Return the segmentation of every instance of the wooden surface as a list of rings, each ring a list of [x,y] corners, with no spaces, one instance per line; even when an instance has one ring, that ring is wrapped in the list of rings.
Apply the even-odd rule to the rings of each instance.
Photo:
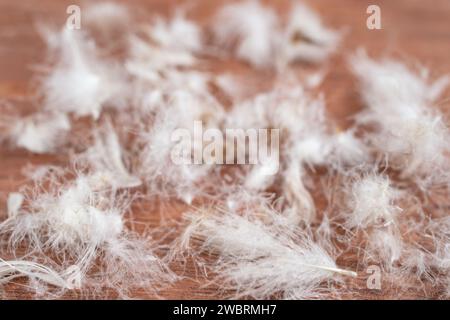
[[[450,0],[423,1],[419,0],[318,0],[307,2],[322,15],[326,24],[335,28],[346,28],[345,40],[339,51],[327,64],[330,72],[322,88],[326,98],[330,115],[344,126],[348,123],[348,117],[361,107],[354,80],[350,75],[346,65],[346,59],[357,47],[364,47],[374,56],[389,55],[404,59],[409,64],[420,62],[432,70],[432,74],[439,75],[450,73]],[[44,60],[44,46],[34,30],[35,22],[63,23],[67,16],[65,12],[67,5],[80,3],[74,0],[0,0],[0,98],[15,102],[19,108],[27,108],[26,96],[32,94],[32,79],[36,64]],[[2,146],[0,150],[0,215],[4,214],[5,200],[8,193],[16,190],[24,181],[21,171],[28,164],[64,164],[67,160],[64,155],[48,156],[37,156],[22,150],[12,150]],[[204,287],[206,282],[202,279],[194,280],[185,279],[178,282],[160,293],[160,297],[180,299],[219,298],[216,287]],[[431,297],[429,292],[423,295],[411,294],[407,292],[383,291],[372,292],[364,289],[365,274],[357,281],[350,285],[350,292],[347,298],[408,298]],[[166,15],[184,1],[152,0],[122,1],[128,4],[143,17],[156,13]],[[273,75],[254,70],[233,60],[226,63],[211,63],[210,68],[218,72],[229,70],[263,82],[269,82]],[[202,0],[204,1],[192,1],[193,5],[189,6],[189,16],[206,26],[211,15],[224,1]],[[138,204],[134,213],[135,220],[156,226],[161,215],[148,204]],[[382,11],[382,30],[369,31],[366,26],[366,9],[369,4],[378,4]],[[290,2],[286,0],[264,1],[275,7],[281,14],[285,14]],[[192,266],[173,265],[173,268],[188,278],[195,278]],[[17,298],[27,297],[20,286],[10,286],[9,296]],[[175,218],[179,216],[185,207],[178,205],[170,205],[167,214]],[[135,296],[142,298],[156,298],[141,292],[136,292]],[[449,105],[444,99],[440,105],[445,112]],[[297,65],[296,69],[300,73],[308,67]],[[100,298],[106,298],[110,295],[106,291]]]

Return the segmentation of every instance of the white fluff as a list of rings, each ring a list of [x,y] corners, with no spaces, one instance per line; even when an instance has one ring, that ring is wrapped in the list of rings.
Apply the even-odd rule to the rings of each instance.
[[[403,254],[403,250],[405,249],[403,240],[397,229],[391,226],[385,229],[377,229],[372,232],[369,237],[369,242],[366,248],[366,253],[364,258],[367,263],[376,263],[381,264],[386,271],[396,271],[396,268],[401,261]]]
[[[323,163],[330,150],[328,134],[327,121],[325,115],[325,105],[322,98],[314,99],[307,94],[300,83],[295,80],[291,83],[285,83],[281,81],[275,85],[273,89],[260,94],[253,98],[242,102],[234,106],[228,115],[226,121],[227,128],[240,128],[244,129],[259,128],[272,128],[279,129],[281,135],[286,142],[285,148],[288,154],[294,154],[300,162],[311,164],[311,165]]]
[[[48,232],[52,239],[47,245],[54,248],[77,245],[78,238],[80,240],[79,245],[83,246],[86,243],[92,243],[92,248],[102,244],[106,241],[116,238],[123,231],[123,224],[120,210],[114,208],[114,203],[109,203],[99,204],[98,201],[104,201],[107,199],[102,199],[100,194],[94,193],[89,184],[89,180],[84,177],[79,177],[74,186],[68,186],[64,189],[58,190],[58,194],[40,194],[32,203],[34,214],[28,214],[22,213],[11,218],[4,223],[5,226],[11,223],[18,224],[24,223],[26,228],[32,228],[22,230],[18,226],[13,232],[12,239],[25,237],[28,233],[37,233],[38,237],[40,231],[49,228]],[[102,210],[95,207],[101,205],[113,206],[111,209],[106,208]],[[77,254],[78,249],[83,249],[85,248],[71,248],[73,254]],[[24,234],[16,235],[16,233],[24,232]],[[41,239],[33,239],[38,242]]]
[[[274,126],[281,128],[284,132],[286,141],[283,152],[284,154],[285,170],[283,173],[282,194],[285,198],[292,212],[293,222],[297,223],[301,221],[311,223],[315,217],[315,203],[305,183],[307,177],[306,172],[306,167],[312,167],[326,164],[331,152],[331,148],[330,139],[328,133],[328,125],[325,116],[325,106],[322,99],[311,99],[301,87],[295,88],[284,92],[280,92],[280,97],[284,97],[285,100],[281,100],[279,106],[271,112],[271,116]]]
[[[9,248],[16,251],[18,247],[26,248],[26,253],[31,256],[49,258],[53,256],[54,262],[64,268],[74,265],[78,267],[83,288],[109,287],[127,295],[127,290],[134,287],[142,287],[147,290],[153,290],[171,277],[171,273],[154,253],[150,238],[140,237],[125,226],[124,212],[128,205],[128,200],[122,195],[103,189],[93,189],[91,177],[79,176],[74,182],[61,185],[58,181],[62,177],[50,176],[45,180],[49,185],[49,191],[38,193],[32,188],[27,195],[27,206],[0,224],[0,235],[8,237]]]
[[[90,28],[91,28],[106,40],[115,44],[120,36],[120,33],[124,33],[129,28],[131,21],[131,17],[128,8],[115,2],[98,2],[94,3],[90,3],[87,7],[82,9],[82,24],[86,24]],[[113,39],[116,41],[111,41]]]
[[[47,176],[49,176],[53,173],[57,174],[57,175],[61,176],[64,174],[65,170],[64,168],[59,166],[53,165],[35,165],[27,164],[21,171],[22,175],[23,175],[28,179],[36,182],[44,180]]]
[[[35,262],[23,260],[18,260],[6,261],[0,258],[0,285],[10,282],[17,278],[26,277],[32,280],[37,280],[45,284],[50,285],[64,289],[75,289],[74,284],[71,280],[73,274],[74,268],[69,269],[62,273],[61,274],[46,266]],[[1,297],[1,290],[0,295]]]
[[[223,93],[226,97],[228,99],[235,103],[243,100],[248,89],[250,83],[246,83],[244,77],[240,77],[230,73],[225,73],[223,74],[219,74],[214,77],[213,82]]]
[[[130,45],[130,56],[126,64],[126,68],[128,72],[140,79],[145,80],[151,84],[163,87],[171,83],[171,79],[166,78],[169,72],[173,78],[176,76],[181,77],[184,73],[178,72],[177,68],[182,67],[192,67],[198,62],[195,53],[201,51],[203,46],[201,29],[193,22],[186,19],[182,13],[178,12],[172,20],[166,20],[159,16],[152,25],[145,27],[144,32],[152,41],[145,40],[144,37],[131,36],[129,41]]]
[[[10,138],[15,145],[35,153],[47,153],[54,152],[56,148],[63,142],[66,135],[71,128],[70,122],[66,115],[59,113],[54,114],[50,113],[38,113],[29,117],[18,120],[11,130],[10,134]]]
[[[252,190],[256,190],[258,191],[265,190],[271,186],[276,178],[275,173],[279,166],[279,162],[273,158],[271,158],[263,164],[254,165],[248,174],[245,179],[244,185],[247,189]]]
[[[186,19],[182,12],[178,11],[171,20],[166,20],[160,17],[158,17],[153,25],[149,27],[148,32],[154,41],[156,41],[160,46],[170,50],[186,50],[192,52],[199,52],[202,48],[202,31],[198,25],[194,22]]]
[[[443,296],[446,298],[450,297],[450,216],[445,216],[445,217],[438,219],[433,220],[429,225],[429,229],[430,233],[433,237],[436,249],[432,257],[432,263],[430,263],[431,267],[436,268],[439,272],[445,276],[438,279],[440,283],[444,289]]]
[[[276,212],[269,210],[263,210],[260,215],[257,208],[252,208],[240,214],[233,212],[212,212],[207,209],[188,216],[190,223],[181,239],[181,245],[195,255],[202,252],[218,254],[218,258],[211,262],[204,262],[206,267],[217,275],[216,281],[220,283],[223,288],[237,291],[234,297],[252,297],[258,299],[273,298],[276,294],[285,299],[315,298],[332,289],[326,286],[328,280],[340,281],[338,275],[356,276],[356,273],[338,268],[333,259],[307,236],[302,236],[295,232],[290,232],[291,226],[287,220],[283,220]]]
[[[291,8],[289,21],[284,31],[284,36],[280,45],[279,54],[280,63],[287,64],[299,60],[314,63],[319,63],[325,60],[336,48],[341,37],[340,33],[327,28],[323,25],[318,15],[309,8],[300,3],[297,3]]]
[[[58,33],[46,30],[45,36],[52,55],[56,56],[56,64],[50,74],[43,79],[42,86],[42,91],[45,98],[45,108],[49,110],[57,110],[61,112],[72,113],[78,116],[92,116],[95,120],[99,117],[103,107],[107,104],[117,107],[121,107],[126,95],[126,82],[123,78],[122,72],[114,65],[106,63],[98,57],[95,43],[80,30],[72,30],[64,28]]]
[[[348,227],[353,228],[366,228],[375,225],[388,225],[394,223],[397,215],[401,210],[395,203],[400,196],[400,192],[392,186],[388,177],[376,174],[368,174],[356,180],[352,184],[349,193],[348,206],[352,210],[348,217],[347,222]]]
[[[370,59],[364,52],[360,52],[352,58],[351,62],[353,70],[361,82],[361,94],[367,107],[357,118],[358,122],[363,125],[376,125],[375,130],[367,136],[371,144],[378,150],[388,155],[392,164],[402,171],[404,177],[415,177],[429,180],[441,176],[448,166],[446,155],[450,150],[448,129],[443,121],[442,116],[433,106],[448,82],[447,76],[431,83],[425,70],[420,74],[415,74],[402,64],[395,61],[385,60],[378,62]]]
[[[180,67],[191,67],[196,64],[197,60],[190,51],[182,50],[171,50],[154,45],[145,41],[137,36],[130,37],[131,56],[125,66],[128,72],[133,75],[140,78],[145,79],[151,82],[156,82],[161,81],[161,72],[166,72],[168,69]]]
[[[68,155],[75,170],[48,165],[22,170],[30,185],[8,195],[6,220],[0,223],[0,255],[12,260],[0,259],[0,297],[5,284],[28,278],[27,287],[47,297],[73,290],[73,294],[114,289],[123,298],[145,289],[157,294],[161,286],[177,279],[158,252],[168,248],[155,244],[149,234],[135,233],[133,222],[127,220],[131,203],[143,193],[163,206],[175,197],[188,205],[207,204],[186,216],[186,228],[173,246],[173,253],[189,255],[207,278],[231,294],[231,298],[286,299],[340,297],[344,276],[358,276],[355,272],[337,267],[335,256],[344,264],[363,270],[372,264],[382,268],[383,287],[393,278],[397,287],[418,290],[409,284],[423,282],[443,289],[444,296],[450,296],[450,219],[445,216],[448,202],[450,139],[444,116],[435,107],[449,81],[448,76],[432,81],[426,69],[412,70],[400,62],[388,60],[374,61],[363,52],[353,55],[350,64],[361,86],[360,91],[366,108],[356,116],[356,125],[343,132],[327,118],[324,96],[312,96],[307,90],[317,91],[325,76],[327,67],[301,74],[301,83],[288,69],[293,62],[322,63],[338,48],[342,33],[326,27],[317,14],[297,1],[291,6],[287,23],[282,23],[273,9],[256,0],[225,4],[213,19],[212,34],[216,44],[256,68],[273,68],[278,72],[272,89],[245,100],[245,96],[259,88],[237,77],[206,72],[210,61],[202,61],[209,53],[202,28],[179,11],[169,19],[158,17],[146,26],[137,28],[126,6],[111,2],[97,2],[82,9],[82,30],[42,31],[49,50],[47,71],[40,80],[39,100],[43,110],[19,120],[5,115],[0,122],[2,134],[14,145],[36,153],[66,151],[64,143],[71,126],[70,117],[92,116],[94,129],[87,134],[89,145],[77,145],[77,153]],[[209,164],[175,164],[172,158],[175,144],[171,137],[176,129],[187,129],[191,135],[192,152],[205,148],[203,137],[193,135],[194,121],[201,121],[204,129],[280,129],[280,160],[252,166],[215,167]],[[387,159],[383,174],[377,161]],[[314,203],[325,196],[327,202]],[[330,186],[322,191],[321,182]],[[193,152],[185,157],[193,161]],[[271,174],[279,166],[278,174]]]
[[[301,219],[310,223],[315,216],[315,207],[314,202],[305,184],[305,170],[307,166],[318,166],[326,164],[331,160],[331,153],[333,149],[333,141],[328,132],[328,125],[325,115],[325,105],[322,98],[315,99],[310,97],[297,80],[293,78],[292,82],[279,81],[273,89],[234,106],[226,120],[226,128],[272,128],[279,129],[282,142],[280,148],[280,153],[282,161],[282,169],[280,170],[282,195],[286,201],[287,205],[297,213],[297,222]],[[269,168],[262,166],[255,166],[246,177],[244,184],[254,190],[262,191],[267,189],[277,178],[263,173]]]
[[[130,174],[124,163],[124,157],[122,147],[119,142],[119,139],[110,122],[107,122],[104,127],[95,131],[95,143],[87,151],[82,154],[77,156],[77,161],[86,164],[92,172],[91,180],[98,181],[94,184],[101,186],[112,187],[116,189],[125,188],[133,188],[141,185],[140,179]]]
[[[219,123],[223,113],[217,105],[209,103],[190,91],[179,90],[171,94],[165,110],[160,110],[153,119],[153,125],[149,128],[144,128],[137,142],[136,149],[140,149],[139,158],[138,173],[148,188],[149,194],[164,198],[174,196],[189,203],[197,196],[202,193],[202,189],[197,183],[211,171],[211,165],[201,164],[174,164],[171,155],[177,142],[172,140],[172,134],[177,129],[185,129],[191,132],[191,156],[195,151],[194,146],[203,147],[202,137],[195,136],[193,130],[195,121],[202,121],[203,130],[210,128],[219,128]]]
[[[297,224],[302,221],[310,223],[314,220],[316,211],[314,200],[304,184],[305,176],[304,170],[299,162],[293,160],[292,164],[290,164],[284,173],[284,181],[282,187],[283,196],[287,202],[291,211],[290,213],[292,223]]]
[[[143,70],[139,69],[139,73],[132,73],[136,78],[133,103],[137,110],[143,114],[156,113],[165,109],[167,105],[171,103],[172,97],[177,95],[180,92],[185,92],[190,95],[195,96],[200,100],[201,105],[196,109],[202,108],[210,104],[217,105],[217,101],[210,93],[208,88],[210,79],[210,75],[206,73],[194,71],[182,71],[169,67],[165,67],[161,69],[155,65],[155,69],[148,68]]]
[[[12,217],[16,215],[23,204],[24,198],[23,194],[17,192],[13,192],[8,195],[7,204],[7,209],[8,217]]]
[[[331,166],[339,171],[344,171],[347,167],[359,165],[369,162],[370,158],[369,148],[364,144],[364,142],[355,135],[354,129],[350,129],[345,131],[337,131],[331,138],[331,146],[332,150],[330,160],[328,161],[330,166]]]
[[[275,50],[273,39],[276,35],[278,24],[278,19],[274,11],[261,5],[259,1],[251,1],[229,4],[223,7],[214,19],[213,31],[218,44],[226,48],[234,48],[234,55],[256,67],[266,67],[274,64]]]
[[[304,5],[297,3],[291,8],[289,21],[284,27],[279,23],[279,19],[273,9],[264,6],[258,1],[246,1],[227,5],[222,8],[215,18],[213,32],[216,40],[222,47],[234,49],[234,55],[238,58],[258,68],[276,67],[285,69],[288,64],[299,60],[314,63],[321,62],[327,58],[329,54],[335,50],[341,37],[340,33],[336,32],[325,27],[318,16],[310,9]]]

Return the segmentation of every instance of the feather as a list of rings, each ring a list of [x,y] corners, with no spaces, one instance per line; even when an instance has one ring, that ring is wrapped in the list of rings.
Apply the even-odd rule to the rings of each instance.
[[[97,129],[95,132],[95,143],[85,152],[77,156],[75,161],[79,163],[84,163],[88,166],[92,173],[91,180],[97,180],[98,182],[93,184],[100,186],[110,186],[116,189],[125,188],[132,188],[140,186],[142,184],[139,178],[130,174],[124,163],[122,146],[120,145],[118,137],[111,124],[108,120],[103,128]]]
[[[327,28],[323,25],[318,15],[306,6],[300,3],[296,3],[291,9],[288,23],[283,33],[285,37],[280,37],[282,40],[278,54],[281,64],[288,64],[299,60],[311,63],[319,63],[323,61],[336,49],[341,37],[341,33]]]
[[[83,8],[82,23],[87,25],[91,29],[102,37],[105,41],[116,43],[121,36],[121,34],[125,34],[131,24],[131,17],[128,8],[115,2],[101,2],[91,3],[84,9]],[[114,42],[110,40],[114,38]]]
[[[10,140],[17,146],[28,150],[35,153],[49,153],[54,152],[56,148],[62,144],[66,135],[71,128],[70,122],[66,115],[59,113],[54,114],[50,113],[38,113],[26,118],[19,119],[11,129],[10,134]]]
[[[142,129],[135,148],[140,150],[137,172],[147,186],[151,195],[164,198],[174,196],[189,202],[205,191],[198,183],[211,172],[212,166],[203,162],[203,132],[199,135],[194,132],[196,122],[200,122],[203,130],[211,129],[217,129],[224,113],[220,106],[204,97],[189,90],[177,90],[169,95],[170,99],[166,103],[166,107],[155,114],[151,127]],[[173,162],[173,154],[178,142],[173,140],[173,133],[178,129],[188,130],[190,141],[189,154],[185,159],[188,163],[179,164]],[[192,155],[199,151],[201,155],[200,163],[196,164],[192,162]]]
[[[400,191],[391,186],[390,179],[386,176],[375,174],[367,174],[360,179],[356,179],[352,184],[349,193],[348,207],[352,210],[348,217],[347,224],[349,228],[366,228],[375,225],[389,225],[395,221],[397,214],[402,210],[394,203],[401,195]]]
[[[202,41],[202,30],[192,21],[187,20],[182,12],[178,12],[172,19],[168,21],[158,16],[152,25],[145,27],[144,32],[153,42],[147,41],[140,37],[134,35],[130,37],[130,56],[126,64],[126,69],[133,75],[139,78],[144,79],[152,83],[164,81],[165,84],[171,84],[171,79],[166,79],[167,75],[182,77],[184,73],[176,71],[177,67],[192,67],[197,63],[197,59],[194,54],[201,51],[203,46]]]
[[[21,193],[15,192],[8,194],[7,205],[7,209],[8,217],[12,217],[18,214],[19,211],[22,205],[24,200],[24,196]]]
[[[280,218],[279,214],[273,211],[265,210],[262,216],[258,214],[257,207],[240,214],[234,212],[205,210],[187,216],[189,224],[181,239],[181,244],[188,250],[194,250],[194,254],[201,252],[218,253],[218,258],[213,262],[205,266],[218,275],[216,280],[224,288],[236,291],[235,297],[250,297],[258,299],[267,299],[279,294],[286,299],[315,298],[320,297],[322,293],[332,289],[323,285],[326,281],[335,279],[339,283],[338,275],[351,276],[356,276],[355,272],[345,270],[337,267],[333,259],[320,247],[308,237],[297,232],[289,232],[292,228],[287,220]],[[197,246],[194,241],[200,241]]]
[[[315,204],[305,185],[306,171],[306,166],[312,166],[328,164],[333,150],[332,139],[328,132],[328,125],[325,115],[325,105],[322,98],[315,99],[311,98],[296,79],[290,81],[278,81],[272,90],[260,94],[253,98],[235,105],[227,116],[226,123],[227,128],[279,128],[282,141],[279,152],[282,160],[283,170],[280,170],[282,194],[287,204],[297,215],[296,221],[304,220],[310,223],[315,216]],[[275,164],[269,162],[264,166],[254,166],[245,177],[244,185],[254,190],[263,191],[269,188],[276,179],[273,175],[264,174]]]
[[[395,61],[386,60],[378,62],[370,59],[364,52],[360,52],[351,59],[352,69],[361,82],[361,93],[366,105],[367,109],[357,116],[357,120],[360,125],[373,125],[377,128],[367,135],[367,139],[376,150],[388,155],[392,165],[402,171],[403,177],[413,177],[417,180],[430,181],[441,178],[446,170],[448,162],[446,155],[449,151],[449,133],[441,115],[437,110],[432,108],[436,98],[440,95],[448,82],[447,76],[434,82],[429,82],[426,71],[421,75],[415,74],[404,65]]]
[[[355,128],[352,128],[345,131],[338,131],[330,138],[330,142],[332,150],[328,164],[335,169],[341,172],[345,172],[347,168],[370,163],[370,157],[369,148],[364,143],[364,142],[355,135]]]
[[[230,48],[236,43],[234,50],[234,55],[256,67],[264,67],[272,65],[274,57],[275,51],[273,40],[274,35],[278,26],[278,18],[274,11],[261,5],[259,1],[246,1],[226,5],[219,11],[214,20],[213,32],[216,40],[219,45],[226,48]]]
[[[323,61],[336,49],[342,34],[327,28],[323,25],[318,15],[304,5],[297,3],[291,8],[289,21],[285,27],[281,26],[278,16],[271,8],[263,6],[259,1],[245,1],[243,2],[230,4],[223,7],[216,16],[213,31],[216,41],[221,47],[234,49],[234,55],[238,58],[249,63],[256,68],[271,68],[276,67],[280,70],[285,69],[291,62],[304,61],[311,63],[318,63]]]
[[[56,57],[56,65],[42,81],[42,92],[45,98],[45,106],[47,110],[74,114],[80,117],[89,115],[98,120],[103,107],[107,104],[116,107],[122,107],[127,93],[126,81],[121,70],[116,66],[98,58],[96,44],[80,30],[72,30],[65,28],[59,32],[44,30],[43,32],[50,50],[50,54]]]
[[[53,256],[55,260],[53,262],[63,269],[75,265],[78,269],[83,289],[110,288],[125,296],[130,288],[143,287],[147,290],[153,290],[173,278],[173,274],[155,254],[151,239],[139,236],[125,226],[124,213],[128,205],[127,197],[105,189],[93,189],[92,180],[89,176],[78,176],[74,182],[59,183],[60,177],[51,175],[39,183],[49,183],[48,192],[38,192],[32,188],[25,196],[27,200],[27,207],[0,224],[0,235],[8,238],[8,248],[15,251],[19,247],[24,248],[29,256],[48,259]]]
[[[158,45],[169,50],[175,50],[193,52],[200,52],[203,46],[202,41],[202,29],[194,22],[186,19],[183,12],[177,11],[175,15],[171,20],[167,21],[160,17],[157,18],[155,22],[147,31],[151,38],[158,43]]]
[[[304,185],[304,175],[305,175],[301,166],[298,162],[293,162],[286,170],[284,173],[284,180],[282,188],[283,195],[291,211],[292,209],[291,216],[292,222],[296,224],[303,221],[309,223],[313,221],[315,217],[316,210],[314,201],[310,193]]]
[[[70,280],[72,273],[70,268],[65,272],[61,274],[46,266],[38,263],[24,260],[20,260],[6,261],[0,258],[0,285],[5,284],[19,277],[26,277],[30,279],[35,279],[46,284],[65,289],[74,289],[73,283]]]

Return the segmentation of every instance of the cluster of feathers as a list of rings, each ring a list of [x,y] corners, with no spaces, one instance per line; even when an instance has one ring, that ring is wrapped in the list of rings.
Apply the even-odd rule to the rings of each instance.
[[[35,296],[50,298],[67,295],[98,295],[107,288],[123,298],[134,297],[139,290],[155,296],[188,275],[172,267],[188,261],[194,264],[197,276],[221,291],[221,297],[271,299],[355,298],[354,291],[366,289],[367,269],[376,265],[381,271],[382,289],[443,298],[450,296],[450,219],[448,214],[450,137],[444,116],[436,106],[450,78],[431,79],[426,68],[416,70],[394,60],[373,60],[362,49],[349,57],[349,68],[358,80],[363,110],[354,116],[353,125],[344,131],[328,119],[324,95],[315,93],[324,76],[321,66],[338,48],[343,32],[327,28],[316,14],[301,3],[294,3],[287,18],[254,0],[224,5],[209,25],[201,27],[179,10],[170,18],[155,17],[149,24],[133,23],[132,13],[125,7],[105,1],[83,9],[83,28],[54,30],[40,25],[38,29],[48,47],[48,61],[38,79],[33,113],[19,117],[10,101],[1,107],[13,113],[0,122],[0,142],[10,148],[21,148],[37,154],[56,154],[67,159],[66,166],[47,165],[24,171],[28,182],[21,189],[9,194],[0,226],[0,296],[8,296],[9,284],[24,284]],[[194,121],[202,121],[204,129],[280,128],[279,171],[270,176],[274,163],[227,166],[204,164],[174,164],[170,157],[174,146],[171,135],[178,128],[193,128]],[[271,89],[251,96],[245,93],[245,81],[231,75],[208,72],[208,62],[230,56],[278,76]],[[175,201],[187,208],[181,221],[166,220],[165,225],[140,231],[132,211],[142,201],[161,204],[162,211]],[[316,65],[318,72],[301,79],[288,71],[293,63]],[[202,148],[205,141],[193,134],[195,147]]]

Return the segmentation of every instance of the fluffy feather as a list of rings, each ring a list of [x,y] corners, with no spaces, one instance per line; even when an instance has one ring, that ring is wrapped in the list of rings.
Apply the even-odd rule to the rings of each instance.
[[[127,71],[135,76],[146,80],[152,83],[165,81],[165,85],[171,84],[170,79],[165,78],[168,75],[173,77],[177,76],[180,77],[185,74],[177,71],[177,67],[192,67],[197,63],[197,59],[194,54],[202,50],[202,31],[194,22],[187,20],[181,12],[177,12],[173,19],[167,20],[157,16],[155,23],[147,27],[143,30],[153,42],[144,40],[144,38],[135,36],[130,36],[130,56],[126,64]]]
[[[341,33],[332,30],[325,27],[322,23],[319,16],[308,7],[300,3],[295,3],[291,9],[289,21],[284,31],[284,37],[280,37],[282,40],[278,55],[279,55],[280,63],[285,65],[298,60],[313,63],[319,63],[323,61],[336,49],[341,37]]]
[[[352,184],[349,193],[348,207],[353,211],[348,215],[347,225],[351,228],[366,228],[375,225],[388,225],[395,222],[397,214],[402,210],[395,203],[400,196],[400,191],[394,188],[391,184],[390,179],[386,176],[375,174],[367,174],[360,179],[356,179]]]
[[[330,53],[335,50],[341,37],[341,34],[325,27],[317,14],[304,5],[297,3],[291,8],[289,21],[286,26],[282,27],[276,14],[273,9],[264,6],[258,1],[245,1],[239,3],[235,3],[224,6],[216,16],[213,31],[215,38],[219,45],[226,48],[232,48],[236,57],[258,68],[276,67],[283,69],[292,62],[299,61],[304,61],[312,63],[319,63],[326,59]]]
[[[256,67],[264,67],[273,65],[275,54],[275,49],[273,41],[278,27],[278,18],[273,10],[261,5],[259,1],[246,1],[244,2],[229,4],[221,8],[214,20],[213,32],[219,45],[226,48],[234,48],[234,55]]]
[[[351,59],[352,69],[361,82],[361,93],[367,109],[357,116],[358,123],[362,125],[373,125],[377,128],[366,137],[375,149],[388,155],[392,164],[402,171],[404,177],[416,177],[417,179],[430,180],[441,177],[448,166],[447,156],[450,150],[448,130],[439,111],[432,107],[448,82],[447,76],[434,82],[429,82],[427,71],[417,75],[399,62],[387,60],[378,62],[370,59],[364,52],[360,52]]]
[[[203,193],[203,189],[198,183],[212,170],[211,165],[205,164],[175,164],[172,160],[172,153],[177,142],[172,140],[172,134],[177,129],[185,129],[190,132],[191,142],[191,153],[187,160],[191,161],[196,147],[203,148],[203,136],[194,135],[194,124],[197,120],[202,122],[203,130],[210,128],[219,128],[219,124],[223,115],[223,110],[216,104],[212,104],[190,91],[180,90],[171,94],[165,110],[160,110],[154,117],[153,125],[149,128],[144,128],[137,142],[136,149],[140,150],[138,170],[140,175],[147,186],[150,194],[165,198],[169,196],[175,196],[189,203],[197,196]]]
[[[266,299],[279,295],[286,299],[316,298],[331,289],[330,285],[326,286],[327,281],[335,279],[339,283],[339,275],[356,276],[356,273],[338,268],[331,257],[308,237],[297,232],[290,232],[291,226],[287,220],[282,218],[275,211],[267,210],[260,216],[257,207],[239,214],[235,212],[205,210],[186,217],[190,223],[182,237],[181,244],[187,249],[202,252],[217,253],[218,257],[213,263],[205,265],[217,275],[217,280],[223,288],[236,290],[236,297],[252,297],[258,299]],[[200,242],[195,246],[195,240]]]
[[[47,175],[48,191],[32,189],[26,194],[27,206],[0,224],[0,235],[8,238],[9,248],[15,251],[19,247],[26,248],[27,255],[39,258],[47,258],[54,257],[53,263],[58,264],[63,270],[74,264],[78,269],[83,289],[94,289],[98,287],[109,287],[124,295],[133,287],[142,287],[147,290],[153,290],[172,278],[171,272],[155,254],[151,239],[137,235],[126,227],[124,214],[129,202],[126,197],[104,188],[95,190],[90,176],[80,176],[74,181],[60,185],[61,177]]]
[[[279,128],[281,137],[280,154],[282,161],[282,169],[279,174],[281,178],[281,191],[287,203],[297,214],[298,220],[304,220],[309,222],[315,217],[315,206],[312,198],[305,186],[306,166],[314,166],[327,164],[330,160],[332,149],[332,139],[328,132],[328,124],[325,115],[325,106],[322,98],[313,99],[305,91],[299,82],[293,79],[292,83],[278,82],[272,90],[261,94],[249,100],[236,105],[228,115],[226,122],[226,128]],[[267,169],[263,166],[256,166],[247,175],[244,184],[254,190],[266,190],[274,182],[276,177],[264,174]]]
[[[7,205],[7,209],[8,217],[12,217],[16,215],[19,211],[22,205],[24,200],[24,196],[21,193],[15,192],[8,194]]]
[[[127,88],[123,73],[116,65],[108,63],[99,59],[95,43],[80,30],[71,30],[64,27],[59,33],[44,29],[43,33],[51,53],[55,58],[56,64],[51,71],[42,81],[42,92],[45,98],[45,108],[49,110],[75,114],[77,116],[91,116],[97,120],[103,108],[106,104],[117,107],[122,107],[127,96]]]
[[[29,117],[18,120],[12,128],[11,127],[10,138],[14,145],[28,150],[35,153],[47,153],[54,152],[57,147],[64,142],[64,138],[67,134],[71,127],[70,121],[66,115],[59,113],[38,113]]]
[[[118,38],[128,30],[131,23],[131,17],[127,7],[114,2],[97,2],[95,3],[91,3],[85,8],[83,8],[82,19],[82,24],[86,24],[91,29],[102,37],[105,41],[117,43]],[[110,41],[113,37],[115,41]]]
[[[194,22],[186,19],[182,12],[178,11],[172,19],[168,21],[160,17],[157,18],[154,24],[147,30],[152,39],[157,42],[160,46],[170,50],[180,50],[194,52],[199,52],[202,48],[202,31],[198,25]]]
[[[124,158],[123,149],[119,142],[118,137],[111,123],[108,121],[103,128],[97,129],[95,132],[95,142],[87,151],[80,155],[78,155],[76,160],[78,163],[87,165],[91,172],[93,177],[91,179],[99,181],[95,184],[99,186],[111,186],[116,189],[125,188],[133,188],[141,185],[140,179],[130,174],[124,162]]]
[[[12,281],[17,278],[26,277],[30,279],[30,281],[37,281],[63,289],[74,289],[76,284],[72,282],[75,269],[74,268],[70,268],[61,274],[46,266],[38,263],[24,260],[18,260],[6,261],[0,258],[0,285],[2,285]]]

